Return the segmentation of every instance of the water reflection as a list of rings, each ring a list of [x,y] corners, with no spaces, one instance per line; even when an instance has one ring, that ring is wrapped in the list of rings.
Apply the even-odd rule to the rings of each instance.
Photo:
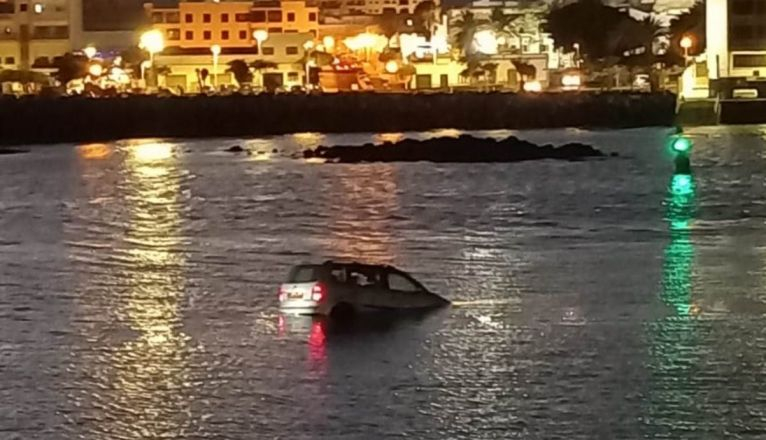
[[[323,246],[327,251],[329,256],[362,261],[374,264],[394,264],[396,257],[396,244],[392,233],[399,209],[397,193],[398,189],[396,171],[394,165],[363,165],[338,167],[338,175],[328,190],[335,200],[330,207],[331,224]]]
[[[695,402],[693,381],[698,370],[699,344],[697,338],[698,322],[695,316],[700,311],[694,306],[693,291],[693,276],[695,252],[691,233],[696,211],[696,185],[692,175],[677,174],[672,176],[666,201],[666,218],[670,233],[670,241],[665,249],[662,276],[661,301],[670,308],[670,315],[650,324],[650,394],[648,402],[649,426],[653,436],[661,435],[674,437],[696,430],[699,417],[700,402]]]
[[[694,259],[694,249],[691,239],[691,228],[694,218],[696,195],[696,189],[693,176],[685,174],[675,174],[672,178],[669,188],[669,195],[667,201],[667,219],[670,231],[670,242],[665,249],[664,256],[662,291],[662,300],[674,309],[677,316],[687,316],[693,311],[691,295],[692,285],[692,267]]]
[[[120,262],[114,269],[124,289],[110,294],[120,296],[111,300],[118,320],[130,330],[129,337],[115,346],[105,347],[106,357],[94,367],[110,391],[104,398],[98,430],[118,438],[135,438],[180,437],[194,430],[189,407],[189,392],[192,386],[188,362],[190,352],[189,339],[182,331],[180,307],[185,284],[184,266],[185,262],[181,238],[181,175],[172,144],[147,141],[125,145],[121,187],[123,200],[127,213],[127,226],[114,251]]]

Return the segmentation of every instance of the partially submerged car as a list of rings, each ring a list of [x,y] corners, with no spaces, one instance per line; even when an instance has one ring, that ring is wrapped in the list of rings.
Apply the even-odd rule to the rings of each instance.
[[[290,271],[287,282],[280,286],[278,296],[281,310],[286,313],[316,315],[340,315],[368,309],[427,309],[448,305],[449,301],[430,291],[408,274],[391,266],[329,261],[322,264],[308,264],[295,266]]]

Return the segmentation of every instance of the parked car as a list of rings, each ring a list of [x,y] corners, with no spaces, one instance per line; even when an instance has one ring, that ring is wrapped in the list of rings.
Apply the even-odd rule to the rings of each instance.
[[[440,307],[449,304],[447,300],[432,292],[405,272],[390,266],[328,261],[322,264],[306,264],[293,267],[288,276],[288,281],[280,286],[278,296],[280,308],[283,312],[295,314],[326,315],[341,315],[365,310],[388,309],[423,309]]]

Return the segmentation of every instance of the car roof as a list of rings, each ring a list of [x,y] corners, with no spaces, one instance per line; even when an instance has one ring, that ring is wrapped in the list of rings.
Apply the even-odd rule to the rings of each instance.
[[[405,273],[407,273],[390,265],[363,263],[353,261],[327,260],[322,263],[310,263],[297,265],[294,267],[316,267],[331,266],[338,267],[363,268],[381,270]]]

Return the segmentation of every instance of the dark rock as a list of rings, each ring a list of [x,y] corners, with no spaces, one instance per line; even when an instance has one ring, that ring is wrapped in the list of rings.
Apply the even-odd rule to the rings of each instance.
[[[606,156],[602,152],[588,145],[577,143],[570,143],[557,147],[550,145],[540,146],[514,137],[498,140],[487,138],[476,138],[466,134],[456,138],[448,137],[434,138],[422,141],[411,139],[405,139],[395,143],[387,143],[377,146],[369,143],[362,146],[337,146],[329,147],[321,146],[313,150],[304,150],[304,158],[317,157],[341,163],[380,162],[414,162],[419,161],[442,162],[464,162],[468,163],[489,162],[512,162],[541,159],[580,160],[587,158]]]
[[[272,154],[276,154],[278,153],[278,149],[274,148],[274,150],[273,148],[271,152]]]
[[[244,148],[238,145],[234,145],[226,149],[226,150],[224,151],[236,153],[243,152],[246,150]]]

